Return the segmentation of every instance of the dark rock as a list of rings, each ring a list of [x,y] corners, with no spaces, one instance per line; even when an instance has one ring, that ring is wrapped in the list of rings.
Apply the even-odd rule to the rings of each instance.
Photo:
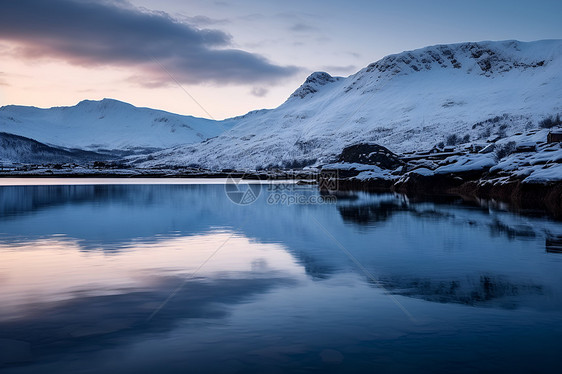
[[[297,97],[302,99],[307,96],[314,93],[318,92],[319,88],[326,85],[334,82],[338,80],[338,78],[333,78],[330,74],[323,72],[315,72],[309,76],[306,80],[290,97]]]
[[[557,130],[559,131],[552,131],[548,133],[547,138],[547,142],[549,143],[562,142],[562,130]]]
[[[338,159],[338,162],[357,163],[371,165],[375,165],[383,169],[393,170],[403,165],[405,163],[398,156],[386,148],[376,144],[360,143],[344,148]]]

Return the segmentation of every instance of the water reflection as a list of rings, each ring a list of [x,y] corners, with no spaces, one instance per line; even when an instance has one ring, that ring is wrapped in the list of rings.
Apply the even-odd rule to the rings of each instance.
[[[548,236],[545,241],[545,247],[547,252],[554,253],[562,253],[562,236]]]
[[[515,351],[529,349],[543,361],[533,367],[515,360],[507,366],[515,372],[533,368],[547,371],[556,367],[554,347],[562,325],[562,256],[544,250],[557,247],[562,224],[538,217],[526,217],[459,202],[409,201],[406,197],[387,194],[348,193],[337,204],[269,205],[266,190],[254,204],[242,206],[231,203],[221,185],[85,185],[81,186],[26,186],[0,187],[0,368],[16,372],[145,372],[162,371],[241,372],[294,371],[306,367],[319,371],[451,372],[451,366],[479,362],[481,371],[492,370],[498,357],[508,360]],[[541,343],[533,347],[509,337],[541,334]],[[414,319],[405,316],[388,295],[392,294]],[[300,187],[299,194],[317,195],[315,187]],[[482,357],[479,349],[495,351],[495,357]],[[356,262],[377,279],[373,283]],[[474,347],[473,342],[484,339],[482,346]]]
[[[144,289],[152,289],[164,279],[248,279],[268,277],[298,279],[302,272],[297,263],[281,246],[274,244],[258,245],[232,232],[216,232],[210,234],[185,237],[161,237],[157,243],[134,241],[121,247],[121,251],[113,254],[97,251],[83,253],[78,241],[58,237],[39,240],[13,247],[4,244],[0,245],[2,257],[1,271],[4,281],[10,285],[0,289],[0,298],[4,307],[0,311],[0,321],[26,315],[29,310],[37,310],[41,305],[81,297],[116,295]],[[222,251],[213,253],[224,244],[229,245]],[[200,267],[212,256],[213,260]],[[169,293],[174,289],[169,287]]]
[[[70,299],[25,305],[24,313],[15,318],[0,321],[0,331],[12,341],[24,341],[37,349],[33,353],[38,356],[48,355],[54,352],[78,350],[98,345],[115,344],[122,344],[138,339],[147,334],[171,332],[178,324],[194,319],[218,319],[227,317],[233,305],[250,300],[252,296],[269,292],[276,287],[293,285],[295,281],[282,274],[262,276],[241,273],[237,276],[232,275],[227,278],[217,278],[210,281],[202,279],[191,279],[185,282],[185,278],[174,276],[152,278],[149,285],[145,285],[141,288],[120,289],[117,294],[95,295],[88,291],[82,292],[76,291],[68,295]],[[163,308],[158,309],[171,291],[177,289],[176,293]],[[159,312],[155,318],[147,320],[157,308]],[[2,355],[6,362],[12,359]]]
[[[338,206],[338,210],[344,221],[360,225],[372,225],[377,223],[386,221],[395,213],[408,210],[408,205],[405,201],[396,199],[392,199],[388,200],[384,200],[375,202],[370,204],[352,205],[342,205]]]
[[[491,305],[504,308],[514,308],[518,306],[522,297],[539,296],[544,294],[543,285],[535,284],[530,281],[526,283],[520,279],[514,281],[495,275],[481,275],[479,276],[470,276],[446,279],[424,278],[420,279],[412,278],[401,278],[385,279],[381,281],[389,291],[395,294],[419,298],[429,301],[443,303],[456,303],[477,306]]]

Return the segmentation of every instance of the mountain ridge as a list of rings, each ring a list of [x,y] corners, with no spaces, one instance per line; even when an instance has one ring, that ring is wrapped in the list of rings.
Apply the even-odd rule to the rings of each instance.
[[[169,165],[199,166],[210,169],[254,169],[292,165],[315,165],[332,162],[345,146],[361,142],[375,142],[396,152],[404,152],[430,148],[454,133],[466,141],[483,143],[534,127],[545,117],[562,111],[562,94],[558,88],[562,86],[562,40],[547,40],[531,42],[520,42],[511,40],[461,43],[446,45],[441,44],[387,56],[346,78],[334,77],[322,72],[314,73],[278,108],[239,117],[233,128],[201,144],[175,148],[154,154],[150,160],[136,159],[138,165],[146,167]]]
[[[50,146],[61,148],[78,148],[90,151],[115,151],[119,153],[139,153],[172,147],[178,145],[199,142],[217,135],[224,130],[232,126],[231,120],[216,121],[190,116],[184,116],[160,110],[139,107],[120,101],[108,98],[101,100],[83,100],[73,106],[63,106],[48,108],[14,105],[0,106],[0,131],[32,139]]]
[[[52,147],[63,149],[79,149],[117,155],[136,155],[128,160],[138,167],[196,166],[213,170],[224,169],[255,169],[276,167],[320,165],[334,161],[344,147],[358,143],[376,143],[398,153],[430,148],[454,135],[463,141],[485,143],[534,127],[545,117],[562,112],[562,40],[546,40],[527,42],[509,40],[440,44],[386,56],[347,77],[334,77],[325,72],[313,72],[278,108],[257,110],[221,121],[179,115],[149,108],[140,108],[114,99],[84,100],[73,106],[54,107],[47,109],[10,105],[0,107],[0,131],[28,138]]]

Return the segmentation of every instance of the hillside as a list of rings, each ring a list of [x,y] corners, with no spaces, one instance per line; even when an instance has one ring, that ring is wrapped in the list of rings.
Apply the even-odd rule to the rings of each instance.
[[[89,151],[77,150],[68,150],[51,147],[31,139],[24,137],[0,132],[0,158],[1,164],[23,163],[38,164],[64,163],[77,162],[84,162],[100,160],[107,160],[113,158],[110,156]]]
[[[138,153],[167,148],[183,144],[197,143],[219,134],[232,126],[231,121],[216,121],[174,114],[163,111],[137,107],[117,100],[106,99],[99,101],[83,101],[73,107],[58,107],[47,109],[12,105],[0,107],[0,131],[6,133],[27,137],[51,146],[73,149],[78,148],[91,151],[114,152],[120,154]]]
[[[258,111],[233,119],[235,126],[217,137],[193,145],[177,147],[135,159],[137,165],[145,167],[168,165],[195,165],[211,169],[256,169],[268,167],[317,165],[332,162],[345,146],[360,142],[375,142],[397,153],[428,149],[439,143],[484,143],[497,140],[539,126],[540,120],[562,111],[562,40],[545,40],[533,42],[503,41],[438,45],[388,56],[345,78],[335,78],[326,73],[314,73],[279,107],[272,110]]]

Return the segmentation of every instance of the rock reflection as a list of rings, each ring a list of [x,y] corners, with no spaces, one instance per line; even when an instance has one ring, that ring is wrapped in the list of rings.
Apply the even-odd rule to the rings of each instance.
[[[534,238],[537,234],[531,226],[521,224],[509,225],[500,221],[501,220],[496,219],[490,224],[490,228],[492,235],[505,235],[508,239],[521,238]]]
[[[412,201],[400,195],[348,193],[335,204],[274,205],[267,202],[267,190],[251,206],[233,205],[220,185],[116,186],[0,187],[0,368],[20,372],[218,372],[273,372],[315,366],[322,372],[372,371],[375,360],[395,355],[405,362],[418,355],[403,372],[414,372],[421,361],[433,363],[442,360],[468,363],[481,362],[482,354],[465,357],[474,342],[489,345],[482,350],[506,349],[504,357],[511,357],[512,325],[532,331],[551,352],[559,335],[562,282],[559,256],[544,254],[561,247],[561,223],[452,202]],[[417,326],[399,311],[395,299],[422,323]],[[299,194],[319,194],[314,188],[301,187]],[[284,362],[294,364],[291,368],[278,366]],[[534,347],[533,356],[545,350]]]
[[[544,286],[530,282],[513,281],[501,276],[487,274],[478,276],[461,278],[446,279],[442,280],[438,278],[389,278],[381,280],[387,290],[394,294],[417,298],[433,302],[463,304],[473,306],[493,306],[511,309],[517,307],[519,303],[518,298],[541,295],[544,293]]]
[[[545,248],[547,252],[552,253],[562,253],[562,236],[548,236],[545,240]]]
[[[95,186],[64,186],[0,187],[0,203],[3,228],[0,243],[8,248],[23,247],[31,241],[36,244],[56,233],[62,234],[53,245],[71,249],[71,253],[105,251],[133,263],[141,260],[161,270],[185,262],[179,255],[198,246],[193,243],[221,232],[236,233],[236,240],[247,238],[239,246],[249,248],[273,246],[285,256],[281,263],[292,264],[292,274],[303,273],[316,280],[329,279],[335,274],[356,269],[332,240],[310,220],[311,215],[355,255],[362,264],[387,281],[389,288],[405,296],[422,298],[429,301],[479,305],[483,302],[515,296],[510,291],[517,290],[520,295],[538,295],[549,281],[541,280],[539,271],[534,282],[523,281],[518,274],[528,271],[521,262],[507,255],[512,249],[506,245],[505,239],[523,249],[525,241],[540,241],[549,252],[556,251],[560,244],[554,237],[562,232],[561,225],[539,218],[526,218],[470,204],[463,204],[457,199],[411,201],[402,195],[346,192],[345,198],[334,205],[275,206],[267,203],[267,191],[252,205],[241,207],[230,202],[221,185],[99,185]],[[118,284],[122,287],[138,287],[134,280],[112,277],[105,283],[100,279],[89,280],[99,285]],[[60,261],[60,251],[56,254],[43,252],[42,262]],[[263,261],[256,255],[245,270],[262,268]],[[66,274],[69,284],[80,285],[79,278]],[[233,269],[237,258],[231,257],[233,262],[220,264],[226,269]],[[301,188],[300,192],[311,194],[319,193],[313,188]],[[39,284],[53,285],[54,274]],[[483,283],[479,280],[482,268],[486,269]],[[457,271],[456,277],[442,274]],[[159,259],[169,259],[168,264],[161,264]],[[7,276],[0,271],[0,282]],[[378,224],[392,221],[391,226]],[[23,258],[27,252],[22,250],[19,255]],[[71,274],[85,275],[78,270]],[[4,306],[11,301],[4,297]],[[184,273],[193,268],[186,265]],[[53,292],[41,291],[43,296]],[[28,266],[35,262],[28,258]],[[341,225],[338,216],[346,225]]]
[[[360,225],[367,225],[387,221],[394,213],[408,210],[407,205],[403,202],[393,200],[388,201],[381,201],[375,204],[365,205],[343,205],[338,206],[338,210],[344,221]]]
[[[356,224],[361,227],[389,220],[397,213],[406,213],[410,216],[422,220],[446,220],[455,224],[462,223],[488,227],[492,235],[497,236],[501,235],[509,239],[522,238],[532,238],[543,235],[553,228],[559,231],[562,238],[562,229],[560,225],[548,223],[546,219],[540,217],[536,218],[529,217],[513,219],[516,215],[504,213],[508,221],[502,221],[502,216],[487,208],[476,205],[472,202],[465,202],[456,198],[448,198],[432,200],[410,201],[401,196],[384,194],[373,197],[358,191],[352,203],[338,205],[338,212],[345,222]]]

